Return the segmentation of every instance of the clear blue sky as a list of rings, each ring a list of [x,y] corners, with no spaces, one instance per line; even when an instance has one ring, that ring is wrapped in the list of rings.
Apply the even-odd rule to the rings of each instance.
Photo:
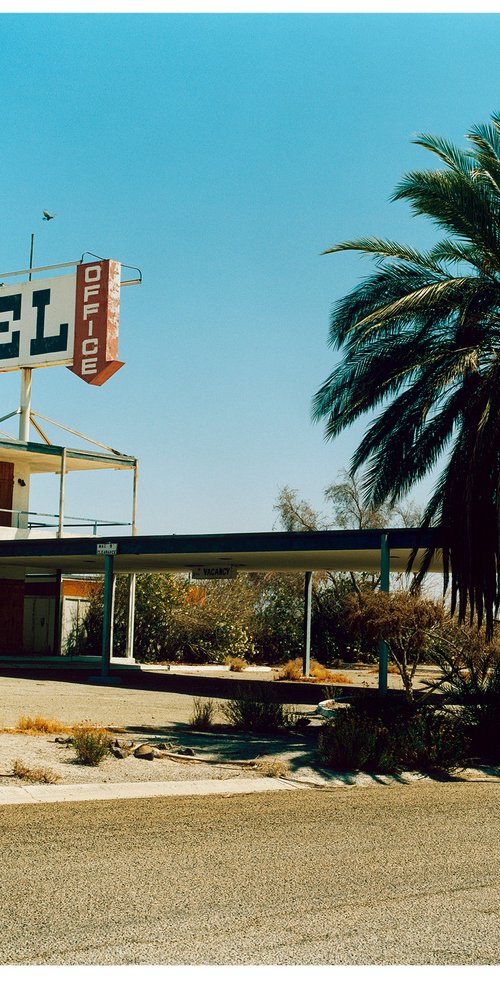
[[[394,186],[406,170],[432,165],[432,157],[410,142],[420,131],[438,133],[462,144],[467,129],[499,109],[500,20],[496,14],[334,14],[223,14],[1,15],[2,199],[1,271],[27,266],[31,231],[36,233],[36,265],[76,259],[85,249],[142,267],[144,285],[122,290],[120,355],[127,365],[102,388],[94,390],[63,368],[37,369],[33,382],[33,408],[140,459],[139,528],[144,533],[184,533],[267,530],[277,522],[273,507],[279,488],[288,483],[315,506],[321,506],[323,490],[347,463],[361,431],[348,432],[334,444],[324,442],[322,428],[310,422],[311,398],[334,365],[327,338],[330,306],[370,270],[370,263],[355,256],[319,256],[327,245],[363,234],[385,236],[424,247],[438,235],[429,223],[411,218],[407,205],[388,203]],[[126,518],[131,481],[126,476],[69,476],[67,509],[72,513]],[[51,477],[34,480],[33,509],[56,510],[57,496]],[[17,374],[1,374],[0,416],[16,406],[20,380]],[[58,214],[52,223],[41,222],[43,208]]]

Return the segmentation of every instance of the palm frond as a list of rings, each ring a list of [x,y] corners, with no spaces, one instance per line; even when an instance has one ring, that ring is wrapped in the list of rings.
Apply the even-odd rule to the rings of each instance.
[[[447,237],[425,253],[382,238],[363,238],[334,245],[323,254],[352,250],[373,256],[379,268],[336,304],[331,315],[329,344],[342,351],[342,359],[313,398],[313,418],[324,421],[326,438],[334,438],[364,414],[377,412],[354,454],[351,473],[363,469],[366,506],[397,501],[442,459],[446,461],[424,514],[423,527],[438,527],[441,535],[445,590],[451,583],[452,608],[462,621],[466,615],[485,623],[488,636],[493,632],[493,620],[500,596],[500,114],[494,114],[489,125],[473,127],[468,135],[470,148],[462,151],[446,140],[423,133],[416,142],[438,157],[445,169],[407,173],[396,189],[392,200],[407,199],[414,214],[427,216],[445,231]],[[427,550],[416,579],[419,583],[430,567],[434,550]],[[467,275],[451,275],[448,266],[466,266]]]

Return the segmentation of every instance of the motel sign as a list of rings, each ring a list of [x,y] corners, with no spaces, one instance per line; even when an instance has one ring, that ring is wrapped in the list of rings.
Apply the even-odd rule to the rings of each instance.
[[[6,371],[62,364],[89,384],[100,386],[124,364],[118,359],[119,308],[120,304],[120,263],[113,260],[103,260],[95,263],[80,264],[72,274],[0,288],[0,371]]]

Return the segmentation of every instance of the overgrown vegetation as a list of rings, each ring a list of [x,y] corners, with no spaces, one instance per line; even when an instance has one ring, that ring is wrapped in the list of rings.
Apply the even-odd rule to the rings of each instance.
[[[435,659],[443,673],[443,680],[439,687],[446,701],[459,706],[461,719],[469,738],[472,757],[487,763],[500,764],[500,646],[497,635],[492,641],[487,641],[484,632],[465,627],[455,628],[451,627],[441,635],[439,646],[435,652]]]
[[[430,658],[438,649],[443,632],[446,628],[447,616],[442,604],[415,596],[408,592],[383,593],[378,591],[360,593],[347,597],[345,605],[345,616],[347,625],[355,637],[362,638],[378,646],[381,640],[386,643],[392,660],[398,668],[407,698],[412,701],[414,697],[414,678],[419,663]]]
[[[420,770],[425,772],[448,771],[466,764],[470,756],[470,737],[459,715],[436,710],[428,706],[409,708],[388,700],[374,698],[349,707],[338,710],[335,718],[323,725],[318,742],[318,758],[323,765],[338,771],[364,770],[375,773],[392,773],[404,770]]]

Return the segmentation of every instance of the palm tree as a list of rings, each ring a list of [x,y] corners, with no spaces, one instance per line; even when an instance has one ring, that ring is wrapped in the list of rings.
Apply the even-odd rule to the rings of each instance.
[[[451,576],[452,608],[463,621],[467,611],[480,625],[485,618],[487,633],[491,637],[500,595],[500,485],[499,462],[500,391],[500,114],[495,114],[489,125],[476,126],[468,133],[469,148],[462,151],[444,139],[422,134],[415,142],[438,156],[443,168],[406,174],[393,195],[393,200],[408,199],[415,214],[429,216],[448,236],[427,253],[377,238],[343,242],[322,254],[351,250],[375,256],[377,270],[334,306],[331,320],[330,345],[342,351],[342,359],[314,397],[313,417],[326,422],[326,436],[330,440],[364,414],[382,408],[370,423],[352,459],[352,474],[365,467],[363,487],[367,504],[378,508],[385,500],[394,504],[440,461],[444,465],[421,524],[441,528],[446,591]],[[419,572],[420,580],[428,569],[433,554],[429,551]]]

